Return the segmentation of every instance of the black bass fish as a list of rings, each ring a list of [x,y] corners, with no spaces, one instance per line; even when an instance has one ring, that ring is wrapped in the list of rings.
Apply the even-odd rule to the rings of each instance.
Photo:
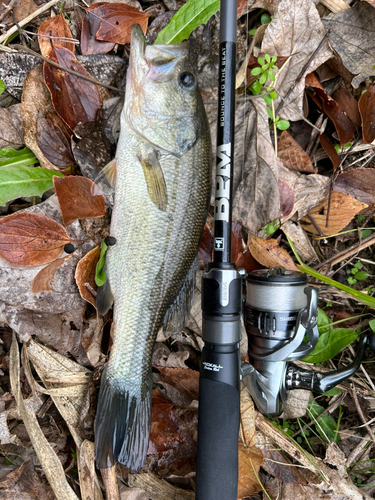
[[[182,318],[190,306],[193,291],[197,252],[207,213],[211,188],[211,172],[210,165],[211,149],[209,127],[195,76],[190,63],[186,44],[174,45],[147,45],[140,27],[136,25],[132,28],[130,61],[127,77],[125,105],[121,116],[121,129],[116,155],[115,200],[110,233],[116,240],[116,244],[108,248],[105,267],[107,278],[105,284],[98,289],[97,304],[99,313],[104,314],[114,301],[113,347],[102,376],[95,427],[95,443],[96,463],[99,468],[108,468],[117,461],[135,471],[141,469],[146,457],[150,432],[152,387],[151,357],[156,336],[160,327],[180,331],[183,326]]]

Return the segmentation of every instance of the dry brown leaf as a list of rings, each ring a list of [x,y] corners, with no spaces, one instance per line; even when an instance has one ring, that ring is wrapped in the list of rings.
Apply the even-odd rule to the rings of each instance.
[[[71,144],[72,134],[67,126],[56,113],[49,112],[45,112],[41,109],[38,114],[37,123],[37,142],[38,146],[48,160],[57,168],[62,170],[75,164],[71,149]]]
[[[58,268],[63,265],[64,262],[70,258],[74,254],[70,254],[52,262],[41,270],[37,274],[32,282],[31,287],[31,293],[39,293],[45,291],[54,292],[50,285],[54,280],[55,274]]]
[[[53,176],[53,182],[60,207],[63,220],[65,226],[69,225],[77,219],[94,218],[106,215],[105,203],[103,195],[93,195],[91,191],[94,184],[90,179],[84,177],[76,176],[61,177]]]
[[[98,288],[95,282],[96,265],[99,259],[100,255],[100,248],[98,245],[89,252],[78,262],[76,270],[75,277],[77,284],[78,288],[82,298],[96,307],[96,297],[91,293],[86,285],[87,282],[95,292]]]
[[[332,93],[332,97],[339,105],[343,111],[348,117],[356,127],[361,126],[361,118],[359,112],[358,105],[358,101],[354,98],[352,94],[348,88],[341,88]]]
[[[41,52],[44,57],[49,57],[50,50],[54,47],[64,47],[74,53],[75,49],[75,44],[65,39],[71,39],[73,38],[66,20],[62,12],[58,15],[47,19],[39,26],[38,33],[38,40]]]
[[[238,491],[237,496],[239,500],[250,496],[254,493],[259,492],[262,488],[261,484],[256,475],[259,471],[261,465],[263,461],[263,455],[261,451],[254,446],[250,448],[246,448],[240,441],[238,450],[239,456],[239,470]]]
[[[163,382],[167,383],[178,389],[184,396],[192,401],[194,400],[198,400],[199,388],[199,372],[186,368],[177,368],[157,367],[161,374],[161,378]]]
[[[375,139],[375,86],[374,84],[363,94],[362,94],[359,100],[358,105],[362,121],[362,134],[364,143],[372,143]]]
[[[130,42],[131,36],[131,27],[135,24],[139,24],[143,32],[146,33],[148,22],[148,14],[142,12],[135,8],[125,4],[119,3],[105,3],[101,6],[105,7],[102,16],[102,22],[96,36],[98,40],[117,43],[122,45]],[[93,4],[92,7],[98,4]]]
[[[311,72],[321,65],[333,55],[327,40],[307,67],[305,66],[324,37],[325,31],[317,9],[313,0],[283,0],[279,3],[277,11],[267,29],[261,47],[261,54],[284,56],[292,56],[279,74],[276,87],[278,95],[276,102],[276,109],[282,101],[284,105],[279,114],[282,118],[294,121],[300,120],[303,108],[303,96],[305,85],[304,80],[306,74]],[[304,72],[302,77],[284,103],[282,99],[295,83],[303,69]]]
[[[309,173],[317,173],[317,168],[314,168],[311,161],[309,156],[293,138],[287,131],[282,131],[278,144],[278,155],[281,159],[286,167],[292,170]]]
[[[102,500],[103,498],[95,468],[95,456],[94,443],[85,439],[79,448],[77,455],[77,464],[78,468],[81,498],[83,500]]]
[[[375,169],[371,168],[355,168],[357,169],[350,170],[338,175],[334,183],[334,189],[342,193],[351,195],[355,199],[368,205],[375,204]]]
[[[280,200],[280,209],[282,217],[288,217],[293,211],[295,200],[295,195],[293,190],[289,184],[279,179],[278,181]]]
[[[327,229],[326,225],[328,202],[328,196],[317,206],[310,211],[309,213],[324,235],[329,235],[338,233],[347,226],[356,214],[368,206],[367,204],[360,202],[349,195],[345,195],[337,191],[332,191],[329,214],[329,223]],[[313,234],[319,234],[316,229],[306,216],[301,221],[301,226],[307,231]]]
[[[322,133],[319,137],[320,144],[321,144],[324,150],[330,159],[332,163],[333,167],[333,171],[334,173],[339,166],[340,164],[340,159],[331,141],[326,134]]]
[[[276,239],[272,239],[264,240],[264,239],[255,237],[250,234],[249,237],[249,248],[251,253],[256,260],[264,266],[268,268],[271,268],[275,266],[282,266],[289,270],[298,271],[292,259],[286,250],[280,247]]]
[[[96,54],[106,54],[113,48],[115,44],[111,42],[107,42],[96,39],[96,34],[99,29],[102,19],[104,8],[103,4],[95,9],[89,11],[82,21],[81,38],[81,51],[83,55]]]
[[[20,266],[35,266],[49,263],[58,258],[62,253],[66,244],[71,243],[71,240],[63,226],[62,226],[54,220],[41,214],[27,213],[17,213],[2,218],[0,221],[0,256],[8,262]]]
[[[21,114],[21,110],[20,105],[14,105],[7,108],[0,107],[0,148],[10,148],[22,146],[24,143],[24,132],[22,127]]]
[[[240,410],[241,414],[240,419],[240,427],[241,439],[243,443],[247,448],[251,448],[254,444],[255,430],[255,410],[254,403],[245,384],[241,382],[240,406]]]

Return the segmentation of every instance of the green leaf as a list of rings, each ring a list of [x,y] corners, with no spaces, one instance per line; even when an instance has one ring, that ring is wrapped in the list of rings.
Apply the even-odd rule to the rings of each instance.
[[[335,387],[325,392],[321,395],[325,396],[330,397],[338,395],[341,393],[341,389]]]
[[[263,73],[259,79],[259,83],[262,85],[264,85],[264,84],[267,80],[267,73]]]
[[[9,148],[0,149],[0,158],[10,158],[24,155],[28,154],[33,155],[33,153],[29,148],[25,147],[24,148],[20,150],[16,150]]]
[[[259,67],[256,67],[251,70],[251,74],[255,76],[259,75],[262,71],[263,70]]]
[[[272,57],[272,63],[275,63],[277,60],[277,56],[275,55],[273,56]]]
[[[355,278],[351,277],[347,278],[347,280],[350,285],[354,285],[357,281]]]
[[[169,24],[164,29],[160,31],[154,44],[177,44],[188,38],[191,32],[199,26],[206,23],[220,8],[220,0],[188,0],[188,2],[181,7],[171,19]]]
[[[24,166],[8,167],[10,166],[0,168],[0,206],[5,206],[7,201],[9,201],[21,197],[42,195],[47,190],[53,187],[52,177],[56,175],[60,177],[64,175],[58,172],[38,167],[37,168]]]
[[[362,262],[357,262],[355,265],[356,268],[358,269],[362,269],[363,267],[363,266]]]
[[[332,416],[327,412],[318,419],[315,425],[318,432],[323,440],[333,441],[337,443],[340,439],[339,435],[336,431],[336,422]],[[310,400],[308,409],[312,417],[317,418],[320,414],[324,412],[324,407],[321,406],[313,400]]]
[[[375,332],[375,321],[374,319],[369,321],[369,325],[371,329],[373,332],[374,334]]]
[[[275,81],[275,76],[272,70],[269,70],[268,72],[268,76],[271,81]]]
[[[256,95],[260,93],[262,86],[258,81],[254,81],[256,82],[253,82],[252,87],[252,92]]]
[[[338,154],[341,146],[338,144],[336,144],[334,145],[334,149],[335,149]]]
[[[363,280],[367,279],[370,275],[365,271],[359,271],[354,275],[355,279],[359,280]]]
[[[267,112],[270,119],[273,120],[273,114],[271,109],[267,107],[266,110],[267,108]]]
[[[364,239],[366,238],[372,234],[372,231],[370,229],[366,229],[362,231],[361,232],[361,238]]]
[[[271,99],[270,95],[264,95],[263,97],[267,105],[271,105],[272,101],[272,97]]]
[[[266,65],[265,64],[265,62],[264,58],[260,57],[257,59],[257,62],[262,66]]]
[[[303,360],[303,361],[314,364],[323,362],[333,358],[338,353],[352,342],[358,337],[358,333],[352,330],[340,328],[337,328],[330,331],[322,333],[314,350],[307,356]]]
[[[271,60],[271,59],[269,54],[265,54],[265,59],[269,64]]]
[[[4,89],[6,88],[4,83],[1,79],[0,81],[0,94],[1,94],[6,90]]]
[[[102,240],[101,247],[101,251],[100,255],[99,260],[96,266],[95,277],[95,282],[97,286],[103,286],[105,282],[106,278],[106,274],[103,270],[103,269],[105,262],[105,257],[108,247],[104,240]]]
[[[262,25],[267,24],[271,22],[271,19],[269,15],[265,13],[261,15],[260,21]]]
[[[33,165],[39,163],[39,161],[32,152],[31,152],[24,155],[18,155],[13,157],[7,158],[0,160],[0,168],[7,166],[9,167],[13,167],[21,165],[27,166],[28,165]]]
[[[255,27],[254,29],[253,29],[249,31],[249,35],[254,36],[257,30]]]
[[[318,320],[317,324],[319,331],[320,335],[321,334],[325,332],[329,332],[333,329],[332,328],[331,324],[332,322],[325,312],[321,309],[318,309]]]
[[[285,130],[289,128],[290,126],[290,122],[286,120],[279,120],[276,125],[279,130]]]
[[[270,96],[272,99],[276,99],[277,97],[277,92],[275,91],[271,93]]]

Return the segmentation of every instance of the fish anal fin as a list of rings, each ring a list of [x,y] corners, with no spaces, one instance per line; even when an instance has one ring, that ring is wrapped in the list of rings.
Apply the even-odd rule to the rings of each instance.
[[[197,258],[195,258],[182,286],[180,291],[173,303],[169,307],[164,318],[163,330],[165,337],[172,336],[181,332],[184,327],[189,315],[194,294],[196,269],[197,269]]]
[[[96,305],[98,313],[102,315],[106,314],[111,307],[113,303],[113,296],[110,285],[109,280],[107,275],[106,279],[103,285],[98,288],[97,292],[96,301]]]
[[[157,151],[154,150],[146,156],[137,156],[142,166],[146,183],[149,196],[158,209],[164,212],[166,211],[168,201],[167,196],[167,189],[163,172],[160,165]]]
[[[91,194],[95,196],[99,194],[109,194],[114,191],[115,186],[116,182],[117,170],[117,158],[114,158],[104,167],[96,177],[93,185],[91,189]]]

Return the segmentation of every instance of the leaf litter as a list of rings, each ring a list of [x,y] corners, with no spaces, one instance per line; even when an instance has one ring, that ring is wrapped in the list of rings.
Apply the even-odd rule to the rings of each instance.
[[[237,99],[234,188],[235,192],[232,259],[247,270],[281,264],[294,270],[295,262],[282,234],[290,237],[304,261],[324,265],[338,250],[308,236],[303,228],[329,235],[348,226],[367,237],[373,214],[374,166],[371,155],[373,124],[372,86],[370,53],[372,6],[358,1],[343,11],[320,18],[314,2],[297,3],[292,0],[252,2],[239,14],[238,58],[250,62],[243,65],[248,85],[252,84],[251,68],[259,66],[258,55],[278,55],[276,115],[295,121],[287,132],[280,134],[270,122],[266,104],[260,96],[252,100],[252,106],[242,100],[244,87],[239,87]],[[87,184],[111,158],[111,149],[116,140],[119,117],[108,104],[114,95],[94,85],[48,66],[49,92],[44,82],[41,67],[31,70],[37,59],[17,52],[15,56],[3,55],[14,69],[4,75],[6,86],[19,99],[25,77],[21,109],[23,125],[10,117],[0,129],[0,139],[4,137],[3,147],[22,147],[26,142],[44,168],[82,174],[88,178],[68,176],[57,180],[67,186],[76,183],[81,186],[74,197],[69,187],[59,196],[60,207],[55,196],[40,205],[43,216],[58,223],[73,243],[74,253],[62,255],[65,243],[48,266],[20,267],[0,260],[2,297],[7,299],[0,302],[0,321],[16,330],[20,342],[29,342],[27,352],[23,346],[23,370],[28,373],[28,382],[22,381],[22,369],[19,375],[27,411],[34,416],[50,398],[53,408],[58,407],[68,434],[75,440],[77,477],[72,476],[65,452],[65,473],[60,477],[85,499],[103,498],[94,467],[92,435],[96,389],[109,337],[102,325],[111,318],[97,318],[95,308],[95,270],[100,240],[108,229],[108,217],[99,217],[112,200],[100,198],[99,210],[93,214],[93,200],[88,201],[88,213],[79,206],[82,184]],[[195,461],[199,355],[202,346],[199,284],[188,327],[169,344],[157,342],[154,353],[154,382],[153,427],[146,467],[138,474],[122,473],[128,487],[121,487],[121,498],[194,498],[190,483]],[[272,497],[272,476],[282,478],[284,499],[297,495],[286,472],[292,467],[279,451],[271,453],[261,445],[255,429],[261,429],[297,460],[303,460],[292,445],[281,444],[277,434],[264,426],[247,396],[241,391],[240,474],[239,497],[245,498],[259,490],[263,481]],[[127,5],[103,3],[90,6],[82,24],[81,53],[90,55],[77,56],[87,72],[100,81],[123,88],[126,62],[110,53],[116,43],[125,44],[128,28],[124,24],[115,30],[120,37],[111,39],[110,29],[103,35],[106,19],[117,26],[119,12],[129,10]],[[83,72],[74,54],[76,46],[64,16],[60,14],[45,20],[39,29],[44,54]],[[210,112],[218,63],[202,50],[207,40],[217,40],[217,23],[214,17],[191,42],[201,49],[196,49],[202,92]],[[247,8],[256,14],[261,7],[272,16],[251,50],[247,52],[244,38]],[[323,468],[340,491],[356,499],[358,489]],[[201,265],[211,259],[212,235],[207,225],[200,251]],[[7,428],[7,416],[15,413],[0,406],[0,421],[10,445],[19,438]],[[319,123],[319,115],[329,116],[324,135],[311,133],[309,123]],[[317,496],[317,489],[309,479],[292,474],[292,479]],[[20,482],[30,465],[21,465],[13,477],[8,473],[9,485]],[[0,346],[0,369],[7,370],[10,344],[5,342],[5,350]],[[20,116],[18,104],[3,109],[5,117]],[[260,469],[263,456],[280,463],[278,469],[265,465]],[[2,212],[6,221],[13,207],[17,210],[17,201],[8,203]],[[336,241],[341,252],[352,240],[343,235]],[[133,3],[139,16],[148,22],[147,15],[141,12],[145,4]],[[305,77],[316,70],[314,84],[306,88]],[[73,13],[70,22],[73,34],[81,20]],[[33,488],[49,487],[34,475]],[[357,303],[342,300],[342,305],[355,312]],[[26,352],[38,375],[27,369]],[[350,83],[355,87],[362,83],[363,95],[353,92]],[[299,136],[303,127],[310,129],[303,142]],[[343,50],[345,38],[350,40],[352,51]],[[346,457],[354,448],[345,438]],[[364,275],[372,274],[371,264],[365,263]],[[6,374],[1,379],[9,393],[9,379]],[[27,217],[39,210],[37,205],[26,211]],[[175,2],[165,2],[166,8],[181,7]],[[359,255],[372,261],[365,247]],[[173,28],[161,35],[174,39]],[[17,365],[13,341],[12,368]],[[348,20],[357,31],[344,29]],[[76,360],[75,365],[66,365],[69,356]],[[209,120],[214,134],[216,116]],[[329,27],[328,40],[336,52],[332,52],[325,37]],[[356,436],[362,440],[361,430],[355,430]],[[28,396],[28,383],[35,395]],[[332,185],[333,189],[328,207],[328,195]],[[43,360],[51,360],[43,367],[39,364]],[[315,452],[320,453],[318,446],[312,442]],[[328,297],[335,300],[333,292],[328,291]],[[277,159],[274,145],[279,142]],[[217,10],[214,1],[208,9]],[[362,132],[364,145],[357,137]],[[69,131],[58,115],[70,126]],[[108,121],[112,112],[116,120]],[[187,18],[184,27],[189,32]]]

